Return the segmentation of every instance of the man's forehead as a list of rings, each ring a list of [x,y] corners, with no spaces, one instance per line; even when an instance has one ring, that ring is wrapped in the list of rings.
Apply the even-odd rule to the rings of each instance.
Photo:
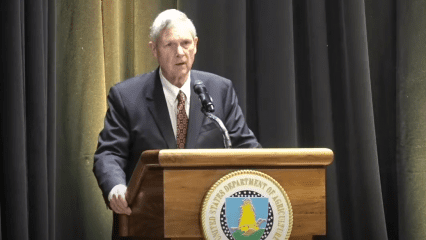
[[[163,29],[163,30],[160,35],[162,39],[167,39],[171,38],[176,39],[193,39],[193,37],[191,33],[189,28],[185,25],[178,25],[176,26],[172,26],[168,28]]]

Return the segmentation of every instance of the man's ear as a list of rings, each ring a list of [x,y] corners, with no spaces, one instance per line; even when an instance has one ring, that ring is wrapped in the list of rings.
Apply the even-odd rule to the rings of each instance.
[[[198,39],[199,41],[198,37],[195,37],[194,40],[194,54],[196,54],[198,49]]]
[[[157,44],[151,41],[148,43],[148,44],[154,57],[157,59],[158,59],[157,54],[156,45]]]

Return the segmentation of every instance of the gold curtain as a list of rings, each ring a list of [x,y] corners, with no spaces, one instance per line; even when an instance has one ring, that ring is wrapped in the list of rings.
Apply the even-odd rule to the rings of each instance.
[[[103,126],[103,122],[107,106],[107,95],[111,86],[130,77],[154,70],[158,66],[148,47],[149,35],[149,27],[156,15],[163,10],[177,7],[177,0],[164,0],[158,1],[138,0],[59,0],[57,3],[57,52],[58,138],[57,207],[57,238],[62,239],[107,239],[111,237],[112,214],[106,207],[92,171],[93,163],[93,155],[96,148],[98,135]]]

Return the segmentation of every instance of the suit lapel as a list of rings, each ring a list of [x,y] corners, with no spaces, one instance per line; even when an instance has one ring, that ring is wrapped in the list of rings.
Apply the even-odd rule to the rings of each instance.
[[[171,123],[167,105],[165,98],[164,92],[162,86],[159,75],[159,69],[157,69],[154,78],[150,79],[151,83],[148,83],[153,87],[152,91],[148,91],[147,97],[148,107],[149,110],[153,116],[160,131],[167,144],[170,149],[176,148],[176,141]]]
[[[191,70],[191,87],[190,108],[189,121],[188,125],[188,129],[185,148],[190,149],[196,148],[196,144],[198,139],[200,129],[203,121],[205,117],[203,113],[201,111],[201,103],[199,99],[198,100],[198,95],[194,92],[193,87],[195,82],[196,76],[195,72]]]

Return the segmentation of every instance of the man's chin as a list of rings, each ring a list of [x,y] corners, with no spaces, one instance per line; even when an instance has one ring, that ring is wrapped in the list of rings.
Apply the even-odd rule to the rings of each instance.
[[[177,75],[181,75],[183,76],[188,74],[189,70],[186,66],[181,66],[177,68],[175,72]]]

